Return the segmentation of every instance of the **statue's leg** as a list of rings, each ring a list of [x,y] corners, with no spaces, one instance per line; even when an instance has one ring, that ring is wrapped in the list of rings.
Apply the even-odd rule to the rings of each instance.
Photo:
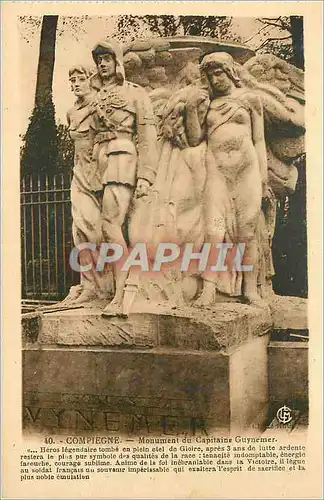
[[[133,189],[127,185],[110,183],[105,186],[102,207],[102,229],[104,240],[108,243],[114,243],[122,246],[124,258],[112,264],[115,283],[115,295],[113,301],[108,305],[117,307],[121,306],[123,295],[124,286],[127,274],[121,270],[122,265],[124,260],[127,255],[127,246],[122,231],[122,226],[129,208],[133,193]]]
[[[101,219],[101,207],[98,197],[82,182],[78,182],[75,178],[75,181],[72,185],[71,190],[72,210],[73,224],[73,238],[75,246],[81,243],[93,243],[97,245],[103,240],[102,236]],[[81,287],[81,293],[75,300],[76,304],[87,302],[97,298],[103,298],[107,296],[108,292],[108,274],[104,271],[97,271],[96,268],[98,257],[98,248],[94,251],[87,249],[80,251],[79,260],[81,265],[91,265],[91,270],[81,273],[81,277],[80,281]]]
[[[228,213],[231,209],[228,197],[228,189],[225,177],[219,172],[216,166],[214,157],[210,156],[208,164],[207,175],[204,197],[204,228],[205,236],[204,241],[211,244],[211,251],[207,270],[202,273],[203,283],[203,288],[201,293],[194,305],[201,307],[215,303],[216,299],[219,294],[223,297],[231,293],[231,286],[229,273],[221,271],[212,271],[208,268],[212,265],[215,266],[217,261],[218,253],[216,250],[216,244],[225,242],[227,227]]]
[[[259,261],[259,251],[257,237],[257,228],[261,211],[261,201],[262,197],[261,182],[258,165],[251,164],[238,179],[237,184],[237,195],[235,200],[235,204],[237,220],[237,229],[236,244],[241,243],[245,244],[244,252],[242,260],[242,265],[247,266],[252,266],[252,269],[243,271],[243,275],[242,294],[245,301],[252,305],[261,306],[265,305],[258,293],[257,286],[257,281]]]
[[[73,241],[75,246],[85,243],[95,243],[96,245],[102,240],[101,235],[101,221],[100,204],[98,199],[95,195],[86,185],[84,179],[79,180],[77,176],[74,176],[71,186],[72,218],[73,222],[72,227]],[[91,270],[80,274],[80,285],[71,288],[69,294],[64,301],[65,303],[70,302],[77,304],[88,302],[104,294],[103,290],[108,288],[104,275],[96,271],[97,251],[93,252],[89,250],[82,250],[79,254],[79,261],[81,265],[91,264]]]

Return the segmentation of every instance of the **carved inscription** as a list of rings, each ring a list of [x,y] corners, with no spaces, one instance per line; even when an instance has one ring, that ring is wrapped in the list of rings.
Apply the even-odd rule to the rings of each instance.
[[[57,431],[63,430],[78,431],[96,431],[101,430],[122,433],[149,433],[157,430],[165,434],[176,434],[180,432],[189,432],[194,434],[196,430],[205,431],[205,423],[204,418],[196,412],[194,406],[190,400],[153,398],[113,396],[109,395],[75,394],[26,393],[24,398],[23,415],[23,426],[27,429],[49,429]]]

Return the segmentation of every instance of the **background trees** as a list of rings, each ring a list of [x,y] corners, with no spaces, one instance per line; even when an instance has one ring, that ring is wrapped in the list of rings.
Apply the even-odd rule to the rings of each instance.
[[[231,32],[232,17],[221,16],[179,16],[167,15],[155,16],[151,15],[139,16],[126,15],[128,16],[119,16],[116,28],[114,35],[122,41],[129,38],[133,40],[138,37],[143,29],[143,25],[154,36],[166,37],[180,35],[205,36],[210,36],[216,38],[237,39],[237,35]]]
[[[55,173],[62,170],[73,169],[73,145],[70,139],[65,125],[61,124],[57,125],[55,118],[55,107],[53,101],[53,79],[56,49],[56,38],[62,34],[62,30],[58,33],[58,16],[46,15],[41,18],[24,17],[20,19],[25,25],[24,37],[28,37],[35,32],[41,23],[40,41],[34,106],[26,133],[23,137],[23,144],[21,150],[21,175],[37,172]],[[82,16],[76,23],[76,18],[67,18],[62,24],[75,34],[86,16]]]
[[[276,18],[258,18],[257,21],[260,25],[259,30],[250,37],[244,43],[252,43],[261,38],[261,43],[255,46],[255,51],[272,53],[286,60],[301,69],[304,69],[304,54],[303,17],[299,16],[290,16],[288,17],[280,16]]]
[[[273,279],[274,290],[279,294],[306,297],[308,293],[307,268],[307,225],[306,202],[306,155],[302,155],[295,163],[298,169],[298,180],[295,193],[278,203],[276,231],[273,241],[273,257],[276,274]],[[261,35],[262,41],[255,48],[257,52],[273,53],[304,71],[304,51],[303,18],[299,16],[293,16],[285,17],[281,16],[276,18],[259,18],[258,22],[260,26],[257,32],[246,41],[251,42]]]
[[[30,173],[34,171],[43,171],[52,172],[57,168],[58,160],[58,145],[57,130],[55,120],[55,113],[52,95],[52,89],[55,58],[56,30],[57,28],[58,16],[43,16],[41,34],[38,64],[34,107],[26,133],[23,139],[24,141],[21,154],[21,167],[22,173]]]

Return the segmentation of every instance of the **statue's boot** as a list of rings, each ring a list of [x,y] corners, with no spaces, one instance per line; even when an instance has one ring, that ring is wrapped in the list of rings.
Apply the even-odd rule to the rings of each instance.
[[[82,285],[75,285],[77,286],[72,286],[69,291],[69,293],[65,299],[64,298],[60,305],[67,305],[67,306],[75,303],[75,302],[82,293],[83,292],[83,288]]]
[[[113,270],[115,279],[116,289],[115,295],[112,301],[104,308],[102,312],[102,316],[123,316],[123,300],[126,280],[127,278],[127,273],[122,271],[116,267]]]
[[[103,310],[101,314],[103,316],[111,317],[112,316],[121,316],[122,314],[122,301],[115,297],[111,302],[107,304],[107,305]]]
[[[214,304],[216,299],[216,289],[215,284],[210,281],[205,281],[204,279],[204,284],[202,292],[198,298],[194,303],[194,306],[199,307],[205,307]]]
[[[80,295],[73,301],[73,304],[78,305],[78,304],[82,304],[93,301],[94,300],[98,297],[95,291],[94,291],[90,289],[84,289]]]
[[[261,298],[258,293],[248,294],[247,294],[243,296],[243,302],[254,307],[260,308],[263,309],[269,309],[270,312],[268,302]]]
[[[215,282],[204,279],[203,282],[203,289],[201,294],[196,300],[193,305],[197,307],[204,307],[212,305],[219,302],[234,302],[238,301],[237,297],[233,294],[231,294],[231,289],[228,281],[219,282],[221,286],[220,290]]]

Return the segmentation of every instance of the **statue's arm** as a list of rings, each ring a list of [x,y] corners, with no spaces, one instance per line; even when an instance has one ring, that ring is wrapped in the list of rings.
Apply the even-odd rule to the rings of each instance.
[[[188,143],[190,147],[194,147],[198,145],[205,139],[206,133],[205,120],[209,103],[209,96],[207,90],[194,88],[193,89],[187,98],[187,102],[185,108],[185,126]],[[199,112],[199,110],[202,106],[205,109],[204,113]]]
[[[185,124],[187,140],[190,147],[198,146],[206,137],[206,130],[205,121],[209,104],[209,96],[207,90],[194,88],[188,96],[185,108]]]
[[[187,140],[190,147],[194,147],[200,144],[204,140],[205,132],[204,127],[201,126],[200,123],[197,106],[193,106],[190,102],[186,107],[185,123]]]
[[[264,130],[264,123],[263,108],[261,100],[257,95],[253,94],[249,97],[250,105],[251,109],[252,139],[257,154],[261,176],[262,181],[262,185],[265,187],[267,184],[268,179],[267,156],[265,139]]]

